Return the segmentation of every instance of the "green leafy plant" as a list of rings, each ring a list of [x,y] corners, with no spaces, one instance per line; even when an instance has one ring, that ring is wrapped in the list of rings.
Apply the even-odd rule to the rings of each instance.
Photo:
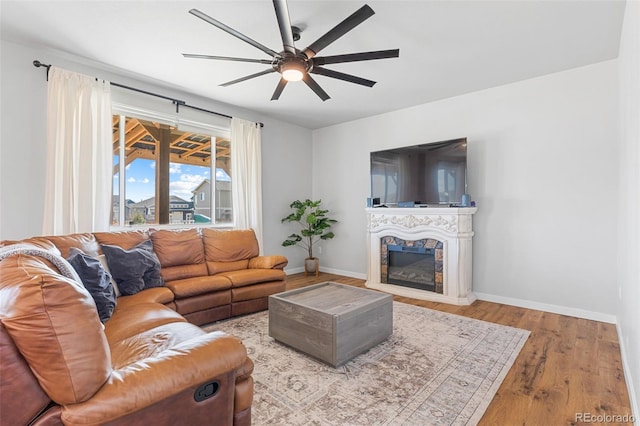
[[[130,220],[132,224],[144,224],[147,222],[146,221],[143,214],[139,211],[134,213]]]
[[[330,229],[333,224],[337,223],[337,221],[326,216],[329,211],[321,208],[321,200],[313,201],[306,199],[304,202],[299,200],[293,202],[289,205],[294,211],[286,217],[281,220],[281,223],[287,222],[298,223],[301,227],[300,233],[294,233],[288,236],[286,240],[282,243],[283,247],[297,245],[305,249],[308,253],[308,258],[314,258],[313,253],[313,246],[320,240],[326,240],[334,238],[334,234]]]

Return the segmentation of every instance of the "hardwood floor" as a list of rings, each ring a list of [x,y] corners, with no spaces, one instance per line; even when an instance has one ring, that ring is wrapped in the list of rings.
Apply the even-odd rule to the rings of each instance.
[[[529,330],[531,335],[486,411],[479,425],[565,425],[595,423],[604,424],[632,424],[624,421],[631,416],[631,408],[623,371],[618,339],[615,325],[484,301],[477,301],[469,306],[457,306],[394,296],[394,300],[418,306]],[[324,273],[320,273],[319,277],[306,277],[302,274],[289,275],[286,280],[287,290],[327,281],[332,281],[364,288],[364,280]]]

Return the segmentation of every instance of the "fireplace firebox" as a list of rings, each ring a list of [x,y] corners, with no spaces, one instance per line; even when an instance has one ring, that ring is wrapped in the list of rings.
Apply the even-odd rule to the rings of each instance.
[[[406,240],[392,236],[381,237],[380,264],[380,283],[402,286],[419,290],[443,294],[443,243],[435,239]]]
[[[387,252],[388,254],[386,283],[400,285],[413,288],[430,291],[435,291],[435,249],[431,249],[423,247],[415,247],[395,245],[387,245]]]

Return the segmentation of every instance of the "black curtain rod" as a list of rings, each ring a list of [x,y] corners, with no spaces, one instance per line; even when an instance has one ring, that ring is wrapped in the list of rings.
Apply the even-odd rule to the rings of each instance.
[[[213,111],[190,105],[188,105],[185,101],[176,99],[162,95],[140,89],[120,84],[114,82],[110,82],[111,85],[133,91],[156,97],[168,100],[172,102],[176,107],[176,113],[179,113],[179,107],[181,106],[204,112],[220,116],[231,119],[233,117],[228,115]],[[45,67],[47,70],[47,78],[48,76],[48,72],[51,66],[50,64],[44,64],[38,60],[34,60],[32,64],[36,67]],[[264,123],[259,122],[260,127],[264,127]]]

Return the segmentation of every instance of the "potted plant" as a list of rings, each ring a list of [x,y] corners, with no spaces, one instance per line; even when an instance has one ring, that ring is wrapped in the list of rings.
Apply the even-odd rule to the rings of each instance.
[[[304,201],[296,200],[289,205],[294,211],[290,214],[281,220],[281,223],[287,222],[298,223],[301,227],[300,233],[294,233],[288,236],[286,240],[282,243],[283,247],[297,245],[307,250],[308,256],[305,260],[305,275],[310,272],[314,272],[318,277],[319,260],[313,255],[313,246],[320,240],[326,240],[334,238],[334,234],[330,229],[333,224],[338,221],[327,217],[328,210],[321,209],[321,200],[313,201],[307,199]]]

